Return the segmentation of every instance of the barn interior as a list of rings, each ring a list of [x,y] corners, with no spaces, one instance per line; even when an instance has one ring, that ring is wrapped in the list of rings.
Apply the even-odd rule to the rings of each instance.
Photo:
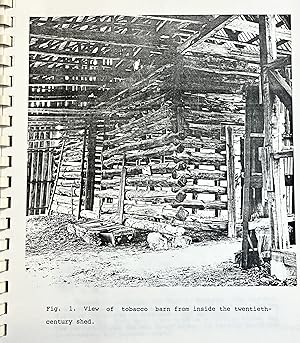
[[[231,237],[242,236],[240,260],[243,268],[250,268],[255,254],[272,259],[274,272],[285,276],[295,264],[295,222],[292,107],[291,20],[289,15],[143,15],[139,16],[102,15],[64,17],[30,18],[28,132],[28,173],[27,216],[63,213],[75,217],[79,224],[73,226],[76,233],[85,239],[92,240],[93,235],[111,233],[116,241],[124,235],[130,237],[141,232],[156,232],[173,242],[202,239],[204,233],[221,233]],[[262,256],[262,240],[269,240],[270,248],[268,254]],[[85,216],[89,218],[82,223],[80,218]]]

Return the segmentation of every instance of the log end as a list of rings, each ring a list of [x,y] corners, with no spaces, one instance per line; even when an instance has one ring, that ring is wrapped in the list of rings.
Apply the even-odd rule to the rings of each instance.
[[[187,180],[185,176],[183,174],[177,181],[178,185],[182,187],[183,187],[187,184]]]
[[[182,153],[184,150],[184,146],[181,144],[179,144],[176,149],[176,150],[178,153]]]
[[[184,201],[187,195],[184,191],[180,190],[179,190],[176,195],[175,198],[177,202],[181,202]]]
[[[171,175],[173,179],[177,179],[177,171],[178,170],[174,169],[171,174]]]
[[[189,213],[186,209],[185,210],[183,206],[179,206],[178,210],[175,216],[176,219],[183,221],[185,221],[189,214]]]

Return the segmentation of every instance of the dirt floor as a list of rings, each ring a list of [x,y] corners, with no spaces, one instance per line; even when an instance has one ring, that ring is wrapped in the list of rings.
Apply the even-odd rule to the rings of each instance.
[[[244,270],[234,263],[234,255],[241,247],[241,241],[237,239],[229,239],[225,237],[213,236],[211,240],[204,240],[193,244],[185,248],[177,248],[160,251],[153,251],[148,248],[144,236],[137,237],[134,242],[119,245],[115,247],[109,246],[97,246],[88,244],[67,232],[66,228],[71,219],[67,216],[57,215],[49,217],[44,216],[29,218],[27,224],[26,247],[26,269],[34,279],[42,280],[48,284],[62,284],[81,285],[93,287],[138,287],[207,286],[272,286],[295,285],[295,281],[289,280],[282,282],[270,276],[268,264],[260,268],[255,267],[248,270]]]

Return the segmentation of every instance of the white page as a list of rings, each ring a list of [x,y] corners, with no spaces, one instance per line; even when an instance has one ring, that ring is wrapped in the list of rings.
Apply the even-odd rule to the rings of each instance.
[[[106,342],[147,341],[173,341],[201,339],[213,341],[222,340],[244,341],[270,339],[277,341],[284,339],[294,342],[299,337],[300,325],[300,317],[299,286],[293,287],[155,287],[95,287],[88,285],[60,284],[49,285],[49,278],[36,278],[25,270],[25,245],[26,205],[27,125],[29,61],[29,17],[69,16],[115,14],[139,15],[146,14],[242,14],[246,13],[257,14],[273,13],[284,14],[292,14],[293,52],[293,94],[297,94],[298,84],[298,70],[299,44],[297,34],[299,27],[297,5],[296,1],[278,1],[239,3],[212,1],[205,3],[192,1],[176,2],[169,1],[133,2],[102,2],[90,0],[85,2],[59,1],[19,1],[15,3],[14,18],[13,117],[13,131],[12,210],[12,226],[10,234],[11,240],[9,256],[10,269],[6,276],[9,281],[8,306],[8,313],[2,320],[8,324],[8,335],[5,339],[9,342],[41,342],[97,342],[102,340]],[[297,113],[298,101],[295,95],[293,104],[295,129],[299,123]],[[121,307],[137,307],[148,309],[140,312],[123,311]],[[54,325],[48,321],[67,318],[68,324]],[[214,307],[215,311],[193,311],[194,307]],[[170,307],[168,312],[155,311],[156,307]],[[95,311],[86,311],[85,306],[100,307]],[[238,311],[239,307],[251,307],[253,311]],[[88,320],[87,324],[76,324],[79,319]],[[231,311],[220,311],[221,306],[229,307]],[[183,311],[179,308],[188,307],[190,311]],[[295,185],[298,190],[299,181],[295,179]],[[295,134],[295,147],[299,139]],[[295,174],[299,168],[296,162]],[[260,312],[253,308],[263,308]],[[296,192],[296,205],[299,196]]]

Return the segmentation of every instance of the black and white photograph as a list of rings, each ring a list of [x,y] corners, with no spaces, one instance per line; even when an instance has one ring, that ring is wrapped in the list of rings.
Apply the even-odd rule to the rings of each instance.
[[[293,128],[292,91],[292,65],[291,16],[287,14],[264,14],[124,15],[93,13],[87,16],[30,17],[29,42],[29,60],[23,63],[29,68],[28,111],[26,234],[25,268],[28,276],[38,284],[96,287],[206,287],[253,286],[293,287],[297,285]]]

